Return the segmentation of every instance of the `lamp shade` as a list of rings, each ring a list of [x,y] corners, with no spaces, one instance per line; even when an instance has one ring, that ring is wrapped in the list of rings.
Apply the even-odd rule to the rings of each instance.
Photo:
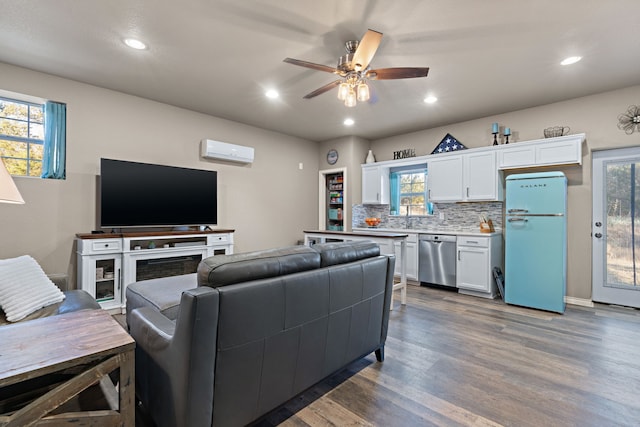
[[[23,204],[25,203],[13,180],[11,176],[4,165],[3,161],[0,159],[0,203],[8,203]]]

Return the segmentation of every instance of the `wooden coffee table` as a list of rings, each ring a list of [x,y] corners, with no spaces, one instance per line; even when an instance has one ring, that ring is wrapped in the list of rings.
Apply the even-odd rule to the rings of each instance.
[[[0,327],[0,391],[9,387],[25,389],[21,385],[51,382],[51,377],[64,378],[64,382],[59,382],[39,387],[40,394],[33,396],[33,392],[21,390],[21,395],[30,397],[25,402],[17,404],[17,408],[0,415],[0,426],[58,425],[63,424],[77,425],[134,426],[134,354],[135,342],[122,326],[105,311],[99,310],[84,310]],[[67,412],[60,413],[61,406],[94,385],[99,385],[109,409]],[[0,409],[15,404],[16,396],[11,396],[9,405],[0,400]],[[108,374],[118,372],[112,379]]]

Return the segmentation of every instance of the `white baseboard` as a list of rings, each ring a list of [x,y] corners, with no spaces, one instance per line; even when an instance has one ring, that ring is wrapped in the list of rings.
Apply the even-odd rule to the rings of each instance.
[[[587,299],[565,296],[565,303],[575,305],[589,307],[594,307],[594,304],[592,300],[588,299]]]

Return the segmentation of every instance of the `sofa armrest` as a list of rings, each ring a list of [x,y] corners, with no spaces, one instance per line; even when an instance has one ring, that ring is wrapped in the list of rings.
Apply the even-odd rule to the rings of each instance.
[[[156,351],[164,349],[168,347],[175,332],[175,322],[169,319],[159,312],[149,307],[143,307],[133,311],[130,315],[130,322],[129,326],[132,336],[137,337],[136,342],[138,346],[142,346],[146,351]]]
[[[200,287],[184,291],[181,297],[178,317],[175,321],[168,318],[154,307],[142,307],[132,310],[130,314],[130,332],[136,343],[136,393],[160,426],[191,425],[211,425],[216,348],[219,294],[216,288]]]

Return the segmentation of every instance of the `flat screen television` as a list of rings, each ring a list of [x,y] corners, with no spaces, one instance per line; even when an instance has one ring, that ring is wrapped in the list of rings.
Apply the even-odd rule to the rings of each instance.
[[[136,227],[151,227],[213,225],[217,224],[217,171],[212,171],[134,162],[101,158],[99,189],[99,223],[102,228]]]

